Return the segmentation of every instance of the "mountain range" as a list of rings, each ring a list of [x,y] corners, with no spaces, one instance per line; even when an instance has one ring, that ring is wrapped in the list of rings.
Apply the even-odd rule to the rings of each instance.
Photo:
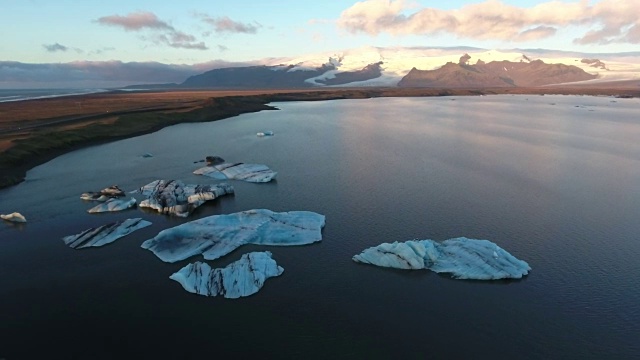
[[[293,58],[270,58],[239,62],[230,62],[219,60],[193,65],[178,65],[154,63],[92,62],[78,62],[55,64],[30,64],[0,61],[0,88],[49,87],[90,87],[147,89],[168,88],[204,88],[221,89],[270,88],[357,87],[524,87],[571,83],[592,84],[603,82],[625,81],[632,86],[640,84],[640,52],[616,53],[583,53],[537,49],[492,50],[469,47],[396,47],[390,48],[364,47],[334,52],[307,54]]]

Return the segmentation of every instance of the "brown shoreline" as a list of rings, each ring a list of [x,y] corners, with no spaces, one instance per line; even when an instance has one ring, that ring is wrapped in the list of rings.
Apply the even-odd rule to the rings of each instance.
[[[194,90],[130,92],[113,92],[55,98],[0,103],[0,189],[23,181],[27,171],[60,155],[85,147],[150,133],[177,123],[213,121],[252,112],[277,109],[267,104],[272,102],[295,101],[313,101],[383,97],[463,96],[505,94],[519,94],[542,95],[550,94],[611,96],[622,97],[640,97],[640,89],[637,82],[623,84],[600,84],[596,86],[561,86],[530,88],[461,89],[405,88],[351,88],[275,90]]]

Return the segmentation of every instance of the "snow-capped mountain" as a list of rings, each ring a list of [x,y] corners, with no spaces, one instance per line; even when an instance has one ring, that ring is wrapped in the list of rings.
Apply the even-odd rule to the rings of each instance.
[[[640,80],[640,53],[604,54],[587,54],[541,50],[490,50],[466,47],[445,48],[407,47],[389,48],[366,47],[331,53],[321,53],[286,59],[269,59],[261,61],[262,65],[243,67],[216,69],[188,78],[181,87],[233,87],[237,88],[252,87],[270,88],[344,86],[352,87],[369,86],[436,86],[440,87],[481,86],[534,86],[563,83],[632,80]],[[415,82],[417,72],[429,72],[439,80],[432,82]],[[410,73],[414,81],[405,78]]]

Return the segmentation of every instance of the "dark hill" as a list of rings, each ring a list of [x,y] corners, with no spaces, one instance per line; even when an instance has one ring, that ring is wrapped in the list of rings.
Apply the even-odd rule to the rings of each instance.
[[[304,81],[307,79],[321,75],[330,70],[334,70],[335,66],[331,64],[325,64],[319,68],[308,70],[293,70],[295,65],[281,66],[257,66],[224,68],[211,70],[199,75],[192,76],[180,85],[180,87],[191,88],[290,88],[309,87],[313,85]]]
[[[495,61],[487,63],[479,61],[474,65],[468,65],[463,62],[456,64],[450,62],[435,70],[419,70],[414,68],[398,83],[398,87],[438,87],[451,88],[474,87],[515,87],[538,86],[595,79],[597,75],[590,74],[575,66],[560,64],[547,64],[540,60],[528,62]]]

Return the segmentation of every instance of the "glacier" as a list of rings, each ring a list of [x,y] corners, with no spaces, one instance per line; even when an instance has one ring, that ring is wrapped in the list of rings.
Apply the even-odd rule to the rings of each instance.
[[[281,246],[310,244],[322,240],[321,230],[325,223],[325,216],[314,212],[304,211],[275,212],[265,209],[258,209],[223,215],[214,215],[196,220],[161,231],[153,238],[142,243],[141,247],[151,251],[164,262],[176,262],[200,254],[207,260],[214,260],[227,254],[244,244],[269,245]]]
[[[138,207],[145,208],[151,208],[163,214],[172,214],[181,217],[187,217],[193,210],[207,201],[216,199],[221,196],[234,193],[234,189],[231,185],[224,183],[213,185],[201,185],[185,184],[179,180],[156,180],[134,191],[148,197],[141,201]]]
[[[21,214],[17,212],[12,212],[14,213],[6,214],[0,214],[0,218],[7,221],[12,222],[20,223],[24,223],[26,222],[26,218]]]
[[[453,278],[460,279],[486,280],[507,279],[518,279],[528,274],[531,269],[528,263],[515,257],[491,241],[460,237],[438,242],[431,240],[412,240],[404,242],[385,243],[366,249],[353,257],[354,261],[378,266],[405,269],[428,269],[437,273],[450,273]]]
[[[88,229],[78,234],[67,236],[63,238],[64,243],[70,247],[76,249],[91,247],[99,247],[113,242],[137,230],[148,226],[152,224],[151,222],[138,218],[133,218],[111,223],[95,228]]]
[[[186,291],[200,295],[209,296],[221,295],[232,299],[249,296],[259,291],[267,278],[280,276],[284,270],[272,258],[271,252],[253,252],[242,255],[241,259],[230,264],[224,268],[218,268],[212,269],[208,264],[201,262],[190,263],[177,272],[171,275],[170,279],[177,281]]]
[[[260,164],[232,163],[224,162],[224,163],[202,167],[194,171],[193,174],[208,176],[220,180],[231,179],[257,183],[263,183],[271,181],[277,174],[277,172],[271,170],[268,166]]]
[[[116,211],[120,211],[128,209],[134,207],[136,204],[136,199],[132,198],[128,200],[122,199],[111,198],[106,201],[86,211],[92,213],[111,212]]]

